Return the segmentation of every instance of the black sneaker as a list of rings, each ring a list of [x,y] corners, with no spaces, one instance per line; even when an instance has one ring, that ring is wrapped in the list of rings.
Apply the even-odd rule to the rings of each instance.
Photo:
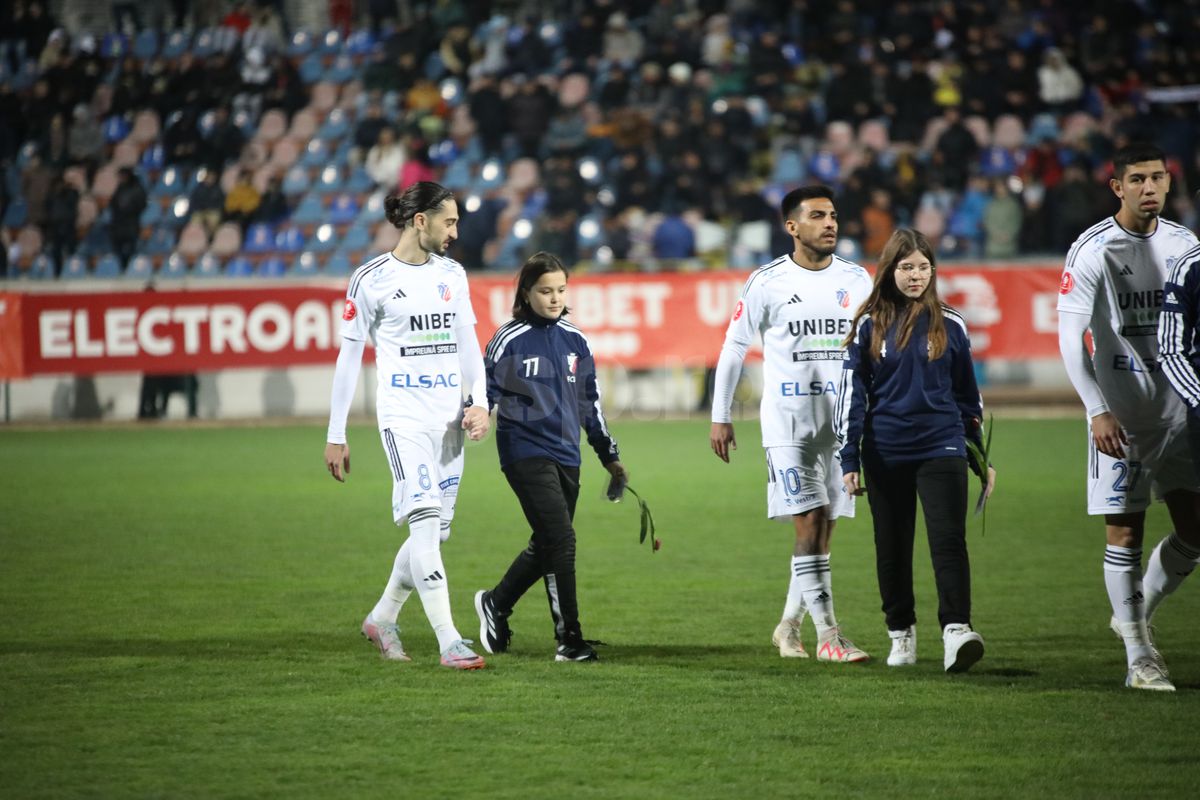
[[[575,662],[598,661],[598,655],[591,642],[581,639],[569,640],[558,645],[555,658],[556,662]]]
[[[480,641],[488,653],[502,653],[507,651],[512,635],[507,620],[507,616],[498,613],[491,599],[491,591],[481,590],[475,594],[474,600],[476,610],[480,620]]]

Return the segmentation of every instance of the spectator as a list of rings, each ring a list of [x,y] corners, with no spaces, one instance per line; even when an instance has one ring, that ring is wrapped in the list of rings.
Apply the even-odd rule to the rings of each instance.
[[[627,15],[621,11],[615,11],[608,19],[603,40],[603,54],[605,59],[628,68],[640,60],[644,49],[644,39],[638,31],[630,27]]]
[[[547,89],[541,82],[533,80],[523,80],[518,82],[517,92],[508,102],[508,114],[516,140],[520,157],[539,158],[542,139],[546,132],[554,109],[554,101]]]
[[[239,127],[231,121],[228,108],[220,106],[213,110],[213,123],[205,144],[207,166],[212,170],[220,171],[227,164],[238,159],[245,144],[245,136]]]
[[[419,182],[432,181],[436,175],[429,160],[428,146],[422,139],[412,138],[405,141],[405,149],[407,157],[400,169],[397,187],[397,191],[401,191]]]
[[[380,129],[378,141],[369,151],[365,163],[365,169],[378,189],[391,190],[399,183],[400,172],[406,160],[405,148],[396,139],[394,130],[390,127]]]
[[[997,178],[992,181],[992,198],[984,212],[983,225],[985,238],[984,253],[985,258],[994,259],[1012,258],[1017,255],[1020,241],[1022,222],[1022,211],[1021,204],[1008,189],[1006,179]]]
[[[959,107],[953,106],[945,109],[944,118],[947,124],[945,129],[938,138],[934,152],[934,162],[941,172],[945,185],[952,189],[961,191],[966,185],[969,165],[975,162],[979,147],[974,136],[963,123]]]
[[[103,154],[104,141],[101,129],[85,104],[76,105],[73,114],[73,123],[68,134],[67,149],[69,163],[84,166],[89,177],[94,173]]]
[[[261,197],[259,192],[252,182],[252,172],[247,169],[241,169],[238,175],[235,184],[226,196],[224,209],[226,220],[237,222],[245,230],[259,206],[261,201]]]
[[[501,154],[503,138],[508,129],[508,115],[505,101],[493,76],[484,74],[477,79],[471,90],[468,103],[471,116],[476,124],[483,152],[487,157]]]
[[[1067,61],[1061,50],[1051,47],[1043,55],[1043,64],[1038,70],[1039,98],[1046,107],[1058,114],[1076,108],[1085,88],[1079,74]]]
[[[196,112],[190,108],[185,108],[177,120],[167,126],[163,136],[164,158],[166,164],[190,167],[198,163],[202,157],[204,145],[198,130]]]
[[[39,153],[31,156],[21,173],[20,186],[20,196],[24,198],[28,209],[27,223],[40,226],[45,224],[47,203],[54,182],[55,172]]]
[[[666,213],[655,229],[652,240],[652,248],[653,256],[658,259],[675,260],[692,258],[696,255],[695,242],[695,234],[677,211],[671,210]]]
[[[895,219],[892,209],[892,196],[885,188],[872,188],[870,192],[870,199],[862,214],[863,244],[864,255],[869,259],[877,258],[889,240],[895,228]]]
[[[282,188],[282,179],[277,175],[271,177],[266,190],[262,195],[260,203],[253,216],[253,221],[276,225],[288,217],[292,211]]]
[[[55,275],[60,274],[66,257],[74,252],[77,244],[77,232],[78,206],[80,198],[78,190],[60,176],[54,178],[54,183],[47,201],[46,217],[48,238],[47,243],[55,268]]]
[[[211,238],[221,221],[226,201],[225,195],[218,181],[219,173],[216,169],[207,169],[202,171],[201,180],[191,193],[189,203],[192,218],[201,224],[210,238]]]
[[[147,205],[147,197],[146,192],[139,179],[130,167],[122,167],[118,174],[118,185],[109,203],[111,217],[109,233],[114,252],[124,269],[136,251],[140,233],[140,217]]]

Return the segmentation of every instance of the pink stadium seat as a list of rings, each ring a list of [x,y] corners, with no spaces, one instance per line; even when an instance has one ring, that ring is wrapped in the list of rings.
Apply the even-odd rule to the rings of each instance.
[[[272,109],[264,114],[254,138],[271,144],[283,136],[287,128],[287,119],[283,111],[279,109]]]
[[[992,145],[992,132],[990,123],[986,118],[980,115],[972,115],[964,118],[964,125],[972,134],[981,149],[986,149]]]
[[[590,87],[588,78],[584,74],[577,72],[573,72],[564,77],[559,86],[559,102],[562,107],[573,108],[584,102],[588,97]]]
[[[998,117],[995,124],[993,134],[993,145],[1007,149],[1014,150],[1024,147],[1026,135],[1024,125],[1019,117],[1011,114],[1005,114]]]
[[[240,250],[241,242],[241,235],[239,226],[234,223],[224,223],[217,228],[213,238],[211,250],[214,254],[223,259],[227,259],[233,256]]]
[[[342,87],[337,107],[342,109],[348,113],[352,112],[355,108],[356,102],[362,91],[362,82],[357,80],[347,83]]]
[[[324,80],[313,85],[311,96],[311,105],[322,117],[335,107],[338,95],[337,86],[330,82]]]
[[[136,115],[130,137],[134,142],[143,147],[156,140],[160,132],[160,122],[157,112],[151,109],[144,109]]]
[[[277,175],[282,174],[282,170],[277,169],[274,164],[268,163],[258,168],[253,175],[252,182],[255,187],[261,194],[265,192],[269,186],[271,179]]]
[[[317,114],[312,108],[304,108],[296,113],[293,117],[291,126],[288,132],[288,137],[305,143],[314,136],[317,128]]]
[[[269,164],[273,169],[281,173],[285,172],[293,164],[297,161],[301,151],[301,146],[296,140],[288,136],[277,141],[272,149]]]
[[[96,199],[89,195],[82,195],[79,200],[77,207],[77,221],[76,219],[77,232],[81,233],[88,230],[96,219],[99,213],[99,209]]]
[[[141,155],[141,149],[139,145],[133,141],[131,136],[121,142],[115,147],[112,157],[112,163],[117,167],[132,167],[137,165]]]
[[[118,181],[117,168],[112,164],[107,164],[97,170],[92,183],[91,192],[102,208],[106,205],[117,187]]]
[[[935,206],[922,206],[917,211],[914,218],[914,227],[926,236],[935,247],[945,230],[946,222],[944,215]]]
[[[87,185],[86,170],[81,166],[70,166],[65,169],[63,173],[64,181],[82,194],[87,191]]]
[[[890,145],[890,139],[887,127],[884,123],[878,120],[867,120],[861,124],[858,133],[858,143],[863,146],[868,147],[877,152],[882,152],[888,149]]]
[[[194,261],[208,249],[208,237],[202,225],[194,219],[184,227],[181,233],[179,241],[176,247],[176,252],[183,256],[190,262]]]
[[[242,168],[240,164],[230,164],[224,168],[219,182],[223,191],[227,194],[231,191],[235,184]]]
[[[930,119],[927,125],[920,144],[920,150],[927,152],[932,152],[935,148],[938,139],[948,126],[948,123],[944,117],[938,116]]]
[[[537,188],[539,181],[539,171],[537,162],[530,158],[520,158],[511,163],[509,167],[507,184],[509,188],[518,193],[525,193]]]
[[[837,156],[843,156],[852,149],[854,142],[854,131],[849,122],[837,120],[826,125],[825,140],[830,150]]]
[[[27,269],[41,252],[43,245],[43,237],[40,229],[35,226],[30,225],[21,228],[16,241],[18,250],[17,263],[22,269]]]

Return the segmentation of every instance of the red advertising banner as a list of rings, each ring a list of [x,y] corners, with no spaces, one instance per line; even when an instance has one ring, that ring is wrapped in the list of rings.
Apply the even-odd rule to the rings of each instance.
[[[80,292],[0,293],[0,379],[44,374],[88,374],[106,372],[178,373],[244,367],[281,367],[334,362],[337,353],[344,289],[335,285],[276,285],[269,288],[253,286],[171,291],[91,293]],[[586,332],[599,360],[635,369],[712,365],[719,353],[726,325],[748,273],[740,272],[579,275],[571,279],[571,320]],[[1057,358],[1056,304],[1059,268],[1044,266],[968,267],[939,268],[938,279],[944,299],[966,315],[978,358]],[[481,345],[511,316],[513,276],[470,275],[470,283]]]

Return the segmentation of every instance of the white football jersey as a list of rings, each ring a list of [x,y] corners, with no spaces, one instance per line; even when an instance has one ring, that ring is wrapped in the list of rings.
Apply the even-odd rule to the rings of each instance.
[[[746,283],[727,330],[726,338],[748,347],[761,332],[763,342],[763,394],[759,413],[764,448],[805,443],[835,446],[834,410],[846,353],[842,343],[850,331],[853,315],[870,294],[873,282],[863,267],[834,255],[829,266],[815,272],[800,266],[787,254],[754,271]]]
[[[1125,428],[1144,429],[1182,422],[1186,411],[1158,365],[1157,329],[1165,280],[1179,256],[1197,244],[1197,238],[1188,228],[1160,218],[1154,232],[1145,236],[1125,230],[1112,216],[1084,231],[1069,251],[1059,289],[1058,310],[1090,316],[1089,328],[1094,342],[1093,363],[1096,379],[1109,410]]]
[[[374,342],[378,372],[377,389],[377,416],[380,429],[445,430],[462,416],[463,388],[456,329],[477,323],[470,301],[465,271],[457,261],[432,253],[425,265],[408,264],[388,252],[362,265],[353,274],[349,284],[341,334],[346,339]]]

